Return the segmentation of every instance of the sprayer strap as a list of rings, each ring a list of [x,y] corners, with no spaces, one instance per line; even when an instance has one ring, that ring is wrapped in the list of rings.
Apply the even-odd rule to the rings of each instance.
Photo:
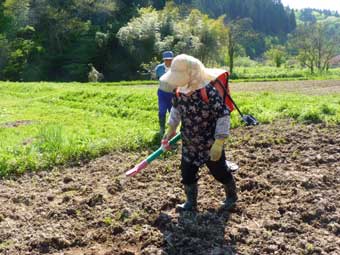
[[[176,91],[176,97],[179,98],[180,96],[180,91],[179,90],[181,89],[177,88]]]
[[[202,99],[205,103],[209,103],[209,100],[206,89],[205,87],[204,87],[200,89],[200,91]]]

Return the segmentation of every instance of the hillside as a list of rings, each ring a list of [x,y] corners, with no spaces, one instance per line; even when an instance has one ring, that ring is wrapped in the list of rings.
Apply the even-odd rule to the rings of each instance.
[[[294,10],[284,7],[280,0],[225,0],[221,1],[191,0],[179,1],[132,0],[128,1],[112,0],[88,1],[80,0],[66,1],[38,0],[0,0],[0,80],[21,81],[86,81],[90,63],[104,74],[105,81],[131,80],[144,79],[142,71],[151,71],[160,60],[161,51],[172,49],[176,54],[186,53],[197,57],[205,63],[215,67],[228,66],[232,69],[233,59],[237,57],[246,58],[265,64],[269,55],[283,55],[284,61],[295,63],[295,67],[306,67],[305,57],[298,58],[298,45],[290,43],[289,38],[294,37],[297,26],[310,19],[326,26],[327,34],[331,44],[335,43],[340,30],[338,13],[319,12],[315,10],[300,12],[296,21]]]

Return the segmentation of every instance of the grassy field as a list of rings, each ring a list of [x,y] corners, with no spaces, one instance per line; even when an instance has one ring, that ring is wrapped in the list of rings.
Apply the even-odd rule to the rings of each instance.
[[[156,86],[127,86],[116,84],[47,83],[17,83],[1,82],[0,87],[0,176],[44,169],[49,169],[57,165],[63,164],[76,163],[81,160],[93,158],[113,150],[133,150],[158,146],[156,141],[158,126]],[[255,116],[263,123],[267,123],[279,118],[292,118],[301,122],[325,122],[331,124],[340,124],[340,99],[339,94],[317,96],[288,93],[260,92],[233,92],[234,98],[244,113],[250,113]],[[232,126],[235,127],[241,124],[236,111],[232,116]]]
[[[239,81],[269,81],[292,80],[321,80],[340,79],[340,68],[336,68],[330,69],[326,72],[317,72],[312,75],[308,69],[287,68],[281,67],[283,68],[278,68],[267,66],[257,66],[255,67],[235,67],[233,74],[233,79]]]

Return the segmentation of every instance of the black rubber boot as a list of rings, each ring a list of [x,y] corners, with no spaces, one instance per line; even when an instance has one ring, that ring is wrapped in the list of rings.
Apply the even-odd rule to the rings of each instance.
[[[159,116],[159,120],[160,132],[159,130],[160,137],[164,137],[163,136],[165,132],[165,129],[166,117],[164,116]]]
[[[237,194],[236,188],[236,184],[234,178],[232,178],[229,182],[223,185],[226,194],[226,198],[222,205],[222,208],[225,210],[229,210],[235,207],[237,199],[238,199]]]
[[[187,199],[185,203],[177,205],[176,207],[177,211],[195,211],[197,208],[197,201],[198,187],[197,183],[193,183],[195,184],[185,185],[184,184],[184,189],[186,196]]]

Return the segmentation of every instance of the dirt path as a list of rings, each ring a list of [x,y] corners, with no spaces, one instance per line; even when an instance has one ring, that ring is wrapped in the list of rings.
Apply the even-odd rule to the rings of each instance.
[[[34,174],[28,174],[15,180],[0,180],[0,254],[14,255],[18,254],[109,255],[158,255],[162,254],[179,255],[266,254],[340,254],[340,126],[328,127],[321,125],[306,126],[287,122],[282,122],[271,125],[262,125],[251,128],[239,128],[232,131],[233,140],[227,151],[227,157],[241,166],[240,170],[235,174],[239,190],[239,203],[231,214],[218,210],[220,201],[224,198],[221,186],[203,168],[199,182],[199,211],[196,215],[189,213],[178,215],[173,208],[184,199],[179,176],[179,154],[157,161],[134,178],[126,179],[123,173],[148,154],[141,155],[124,153],[102,157],[83,166]]]
[[[231,87],[232,91],[239,92],[257,92],[261,91],[266,92],[276,92],[280,91],[280,93],[285,92],[297,93],[301,94],[312,95],[325,95],[330,94],[328,95],[340,94],[340,80],[310,80],[308,81],[285,81],[263,82],[253,82],[231,83]]]

